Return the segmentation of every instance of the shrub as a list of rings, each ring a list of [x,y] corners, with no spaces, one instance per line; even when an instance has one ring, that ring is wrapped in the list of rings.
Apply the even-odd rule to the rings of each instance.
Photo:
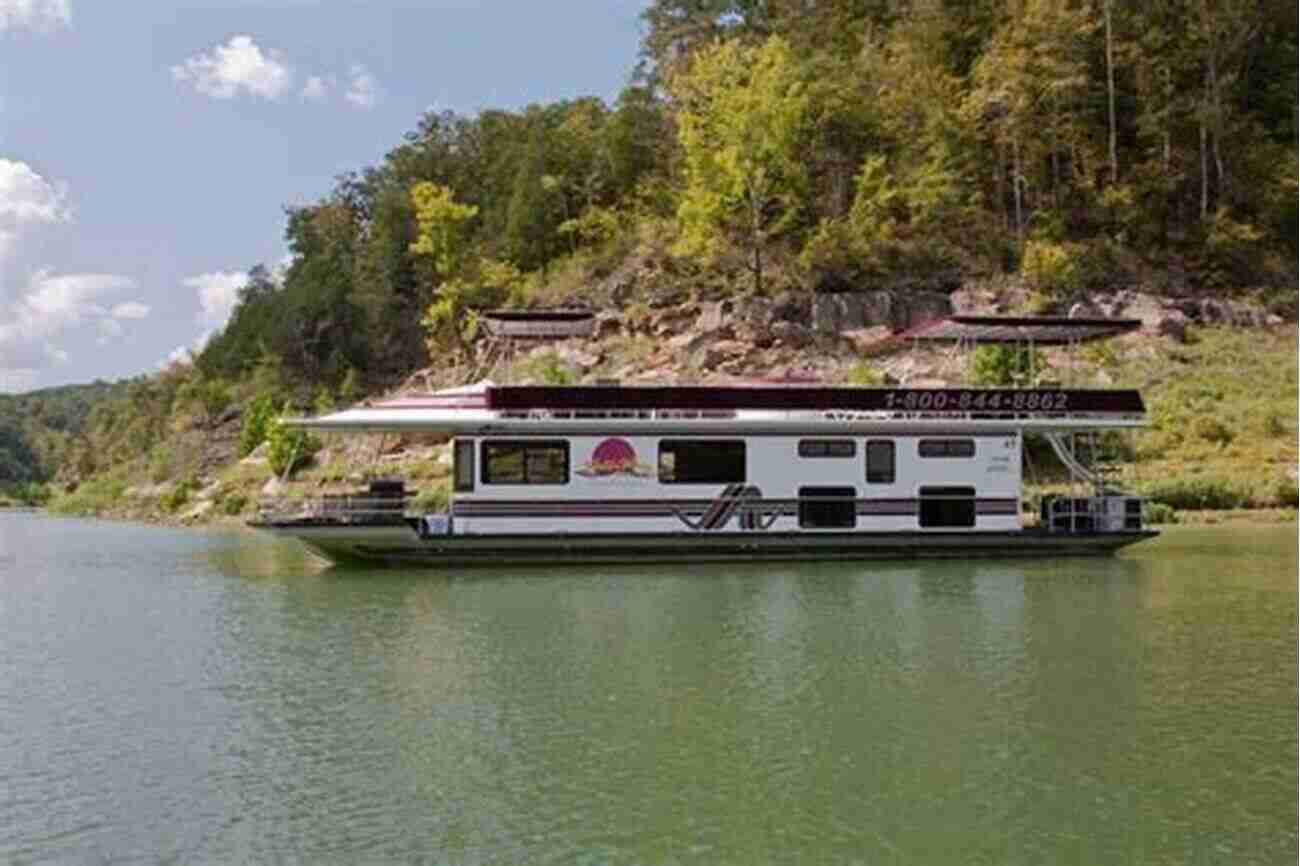
[[[248,500],[247,496],[240,494],[231,494],[223,499],[221,506],[223,513],[229,516],[236,516],[242,513],[247,504]]]
[[[6,495],[12,504],[19,504],[27,506],[38,507],[48,502],[51,497],[51,493],[48,487],[36,481],[29,481],[13,485],[5,490]]]
[[[185,382],[178,391],[177,398],[182,404],[197,408],[205,426],[212,426],[225,408],[230,404],[233,392],[231,386],[221,379],[208,377],[196,374]]]
[[[1300,508],[1300,488],[1298,488],[1296,480],[1288,478],[1284,478],[1277,483],[1274,492],[1274,497],[1279,507]]]
[[[1084,284],[1083,251],[1081,245],[1072,243],[1057,243],[1045,240],[1030,240],[1026,242],[1021,262],[1021,273],[1034,288],[1052,295],[1061,296],[1080,290]]]
[[[1250,504],[1250,496],[1246,491],[1226,478],[1202,478],[1180,479],[1159,482],[1147,487],[1144,494],[1148,500],[1181,510],[1218,510],[1240,508]]]
[[[1222,287],[1249,285],[1261,278],[1261,263],[1263,248],[1261,231],[1251,224],[1234,220],[1226,208],[1220,208],[1214,214],[1201,256],[1202,278],[1207,285]]]
[[[156,484],[164,482],[171,477],[175,467],[175,456],[173,451],[170,447],[160,444],[154,448],[149,457],[148,474],[150,481]]]
[[[450,488],[444,484],[427,488],[422,491],[412,500],[411,507],[417,511],[428,513],[444,512],[448,510],[450,499]]]
[[[191,493],[198,489],[199,485],[196,479],[190,477],[180,481],[159,499],[159,507],[169,513],[174,513],[186,504]]]
[[[98,515],[108,512],[121,500],[125,493],[126,483],[120,480],[101,476],[87,480],[77,487],[75,491],[56,498],[50,504],[51,510],[59,513],[81,515]]]
[[[519,366],[519,373],[524,377],[538,380],[547,385],[569,385],[574,383],[577,378],[574,373],[555,352],[547,352],[532,358]]]
[[[250,403],[243,414],[239,443],[239,457],[247,456],[266,440],[271,425],[275,417],[274,399],[269,391],[260,392]]]
[[[1034,377],[1041,377],[1047,366],[1041,354],[1035,351],[1032,355],[1027,347],[994,344],[980,346],[971,354],[969,366],[969,379],[973,385],[989,387],[1005,387],[1031,384],[1031,369]]]
[[[308,462],[321,447],[319,439],[302,430],[289,427],[276,418],[271,424],[267,435],[268,449],[268,462],[273,473],[278,476],[290,473],[300,466]]]
[[[875,367],[862,359],[854,363],[847,373],[846,380],[849,385],[861,387],[878,387],[885,384],[884,374]]]
[[[1179,523],[1178,513],[1174,508],[1162,502],[1156,502],[1148,500],[1143,505],[1142,519],[1145,524],[1154,525]]]

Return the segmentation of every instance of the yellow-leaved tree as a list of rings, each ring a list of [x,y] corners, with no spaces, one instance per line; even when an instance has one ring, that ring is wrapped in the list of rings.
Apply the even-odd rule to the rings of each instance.
[[[775,36],[754,47],[733,39],[698,50],[689,65],[669,76],[669,90],[678,107],[677,127],[684,158],[685,185],[677,212],[682,232],[677,251],[685,254],[715,255],[729,236],[746,247],[756,292],[763,291],[763,251],[769,241],[799,224],[809,183],[804,148],[809,136],[810,97],[796,58],[786,40]]]
[[[468,354],[470,343],[477,328],[477,319],[470,307],[472,292],[464,277],[469,250],[466,239],[467,223],[478,213],[476,207],[455,202],[452,189],[426,181],[415,184],[410,191],[417,224],[417,238],[409,247],[412,254],[429,257],[437,284],[433,301],[426,310],[422,323],[426,330],[431,354],[435,354],[451,345],[462,354]]]

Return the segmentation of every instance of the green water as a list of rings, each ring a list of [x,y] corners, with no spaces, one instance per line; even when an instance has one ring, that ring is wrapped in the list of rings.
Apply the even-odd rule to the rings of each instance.
[[[315,571],[297,549],[250,534],[201,533],[0,513],[0,863],[403,862],[450,863],[1116,863],[1295,864],[1297,857],[1297,535],[1294,527],[1178,529],[1111,559],[1038,562],[680,567],[486,573]]]

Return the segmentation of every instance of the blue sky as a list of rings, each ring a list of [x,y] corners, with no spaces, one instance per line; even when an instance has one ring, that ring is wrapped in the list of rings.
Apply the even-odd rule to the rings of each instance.
[[[271,267],[285,256],[283,206],[308,202],[328,192],[337,174],[376,163],[429,108],[466,113],[593,94],[609,100],[621,89],[637,57],[643,0],[497,2],[332,0],[0,0],[0,392],[146,373],[223,322],[246,268],[261,261]]]

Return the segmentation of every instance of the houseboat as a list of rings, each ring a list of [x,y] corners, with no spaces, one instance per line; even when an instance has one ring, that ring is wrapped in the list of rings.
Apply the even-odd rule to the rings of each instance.
[[[1157,534],[1142,525],[1142,499],[1114,490],[1088,462],[1080,441],[1144,425],[1145,409],[1138,391],[1059,388],[858,388],[763,384],[719,387],[503,386],[484,383],[289,422],[306,429],[332,433],[435,433],[450,437],[453,463],[450,505],[439,514],[413,512],[411,494],[400,480],[378,481],[359,496],[281,503],[260,513],[254,527],[300,540],[331,560],[385,560],[450,566],[663,561],[853,559],[883,557],[1058,556],[1106,554]],[[1029,436],[1043,437],[1087,494],[1044,498],[1036,526],[1022,526],[1022,451]],[[1080,324],[1066,328],[1075,339]]]

